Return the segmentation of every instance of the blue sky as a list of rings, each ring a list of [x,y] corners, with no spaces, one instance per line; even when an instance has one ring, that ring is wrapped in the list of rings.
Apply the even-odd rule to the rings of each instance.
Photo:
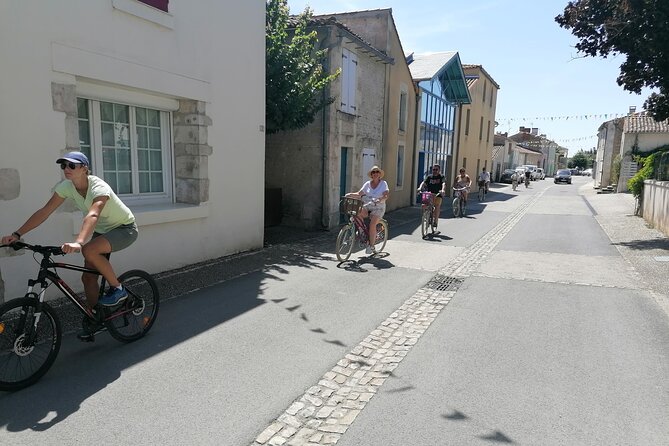
[[[602,122],[627,113],[629,106],[636,106],[639,112],[649,92],[645,89],[640,96],[626,92],[615,82],[624,56],[601,58],[583,58],[574,47],[576,40],[570,31],[559,27],[553,18],[564,10],[569,0],[469,0],[456,2],[447,0],[287,0],[293,14],[301,13],[307,5],[317,14],[385,8],[392,8],[394,18],[405,52],[421,53],[447,51],[458,51],[463,64],[481,64],[500,86],[496,114],[498,125],[495,131],[517,133],[519,126],[534,127],[569,150],[570,155],[581,149],[595,148],[597,129]]]

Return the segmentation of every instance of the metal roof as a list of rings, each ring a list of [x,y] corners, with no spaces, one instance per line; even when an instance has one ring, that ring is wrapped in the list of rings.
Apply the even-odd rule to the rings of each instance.
[[[407,57],[407,62],[413,78],[417,82],[434,79],[439,81],[442,85],[442,90],[445,94],[448,100],[454,103],[467,104],[471,104],[471,98],[458,52],[454,51],[445,52],[426,54],[412,54]]]
[[[446,52],[427,54],[412,54],[409,65],[412,76],[415,81],[420,81],[434,78],[444,67],[447,63],[453,59],[458,53],[454,51]]]

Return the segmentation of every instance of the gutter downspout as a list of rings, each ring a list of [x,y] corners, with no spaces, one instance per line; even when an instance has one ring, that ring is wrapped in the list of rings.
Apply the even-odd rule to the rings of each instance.
[[[329,109],[332,104],[321,109],[322,117],[321,144],[322,144],[322,160],[321,169],[322,173],[321,194],[321,227],[326,230],[329,230],[329,210],[326,209],[327,201],[327,185],[329,177],[328,172],[328,142],[327,137],[329,133],[327,130]],[[328,50],[326,60],[323,65],[323,72],[329,73],[330,62],[329,64],[330,51]],[[330,96],[330,83],[322,92],[324,102]],[[330,27],[326,27],[326,34],[324,40],[329,49],[329,41],[331,32]]]
[[[418,176],[417,167],[417,161],[419,144],[418,137],[418,129],[420,125],[421,119],[420,113],[421,91],[415,82],[412,82],[414,88],[415,100],[415,105],[413,127],[413,143],[412,166],[412,188],[416,188],[418,184],[417,183]],[[414,206],[416,199],[416,194],[410,194],[410,201],[409,206]]]
[[[460,142],[461,135],[462,115],[462,104],[458,104],[458,119],[457,138],[454,137],[457,143],[455,146],[455,152],[451,168],[451,175],[448,186],[449,188],[449,197],[451,194],[452,190],[451,186],[456,175],[457,169],[458,169],[457,162],[459,156]]]

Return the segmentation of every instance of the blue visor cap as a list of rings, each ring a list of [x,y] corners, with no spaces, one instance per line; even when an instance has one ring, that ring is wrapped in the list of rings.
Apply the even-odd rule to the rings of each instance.
[[[63,162],[70,162],[74,163],[81,164],[88,166],[90,165],[89,161],[87,157],[84,153],[78,152],[69,152],[62,157],[56,160],[56,163],[59,164]]]

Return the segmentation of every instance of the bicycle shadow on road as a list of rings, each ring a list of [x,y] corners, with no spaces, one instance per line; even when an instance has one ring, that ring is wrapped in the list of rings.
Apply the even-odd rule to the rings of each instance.
[[[426,236],[423,240],[431,242],[436,242],[438,243],[446,241],[453,240],[453,238],[444,234],[440,233],[436,234],[430,234]]]
[[[347,271],[358,272],[364,273],[370,271],[362,266],[362,265],[368,264],[374,266],[376,270],[389,269],[395,267],[393,263],[384,259],[390,255],[388,252],[379,252],[373,255],[362,257],[356,260],[351,260],[351,259],[341,262],[337,266],[338,268],[342,268]]]

